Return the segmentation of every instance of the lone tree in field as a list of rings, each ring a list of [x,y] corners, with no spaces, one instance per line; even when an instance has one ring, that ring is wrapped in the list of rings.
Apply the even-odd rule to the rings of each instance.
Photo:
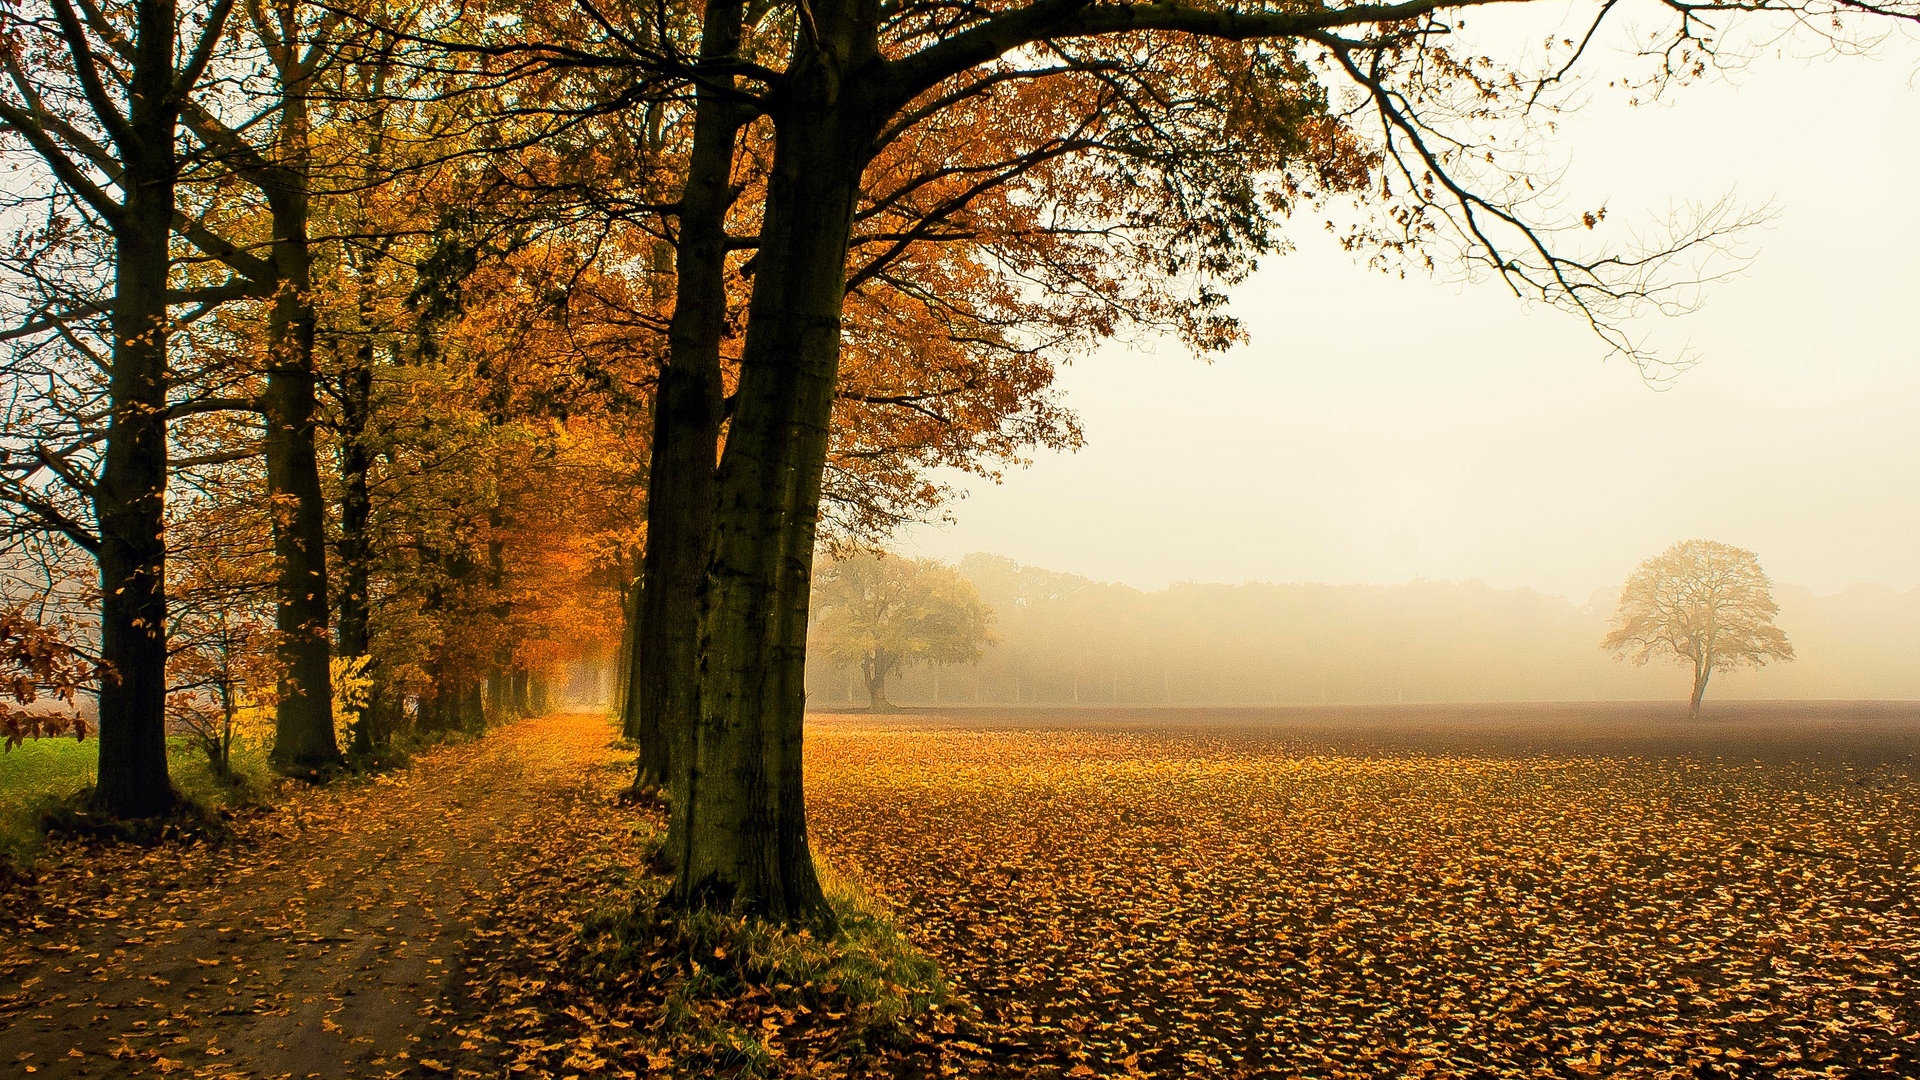
[[[976,661],[990,638],[988,631],[991,615],[972,583],[953,569],[938,563],[864,553],[835,563],[820,573],[813,598],[813,645],[832,661],[858,665],[867,688],[871,706],[875,711],[892,709],[885,682],[892,671],[917,663],[966,663]]]
[[[1601,647],[1640,666],[1657,655],[1693,664],[1690,716],[1697,718],[1712,671],[1764,666],[1771,659],[1792,661],[1795,652],[1783,632],[1772,622],[1779,609],[1772,596],[1772,585],[1753,552],[1713,541],[1695,539],[1676,544],[1660,555],[1643,562],[1627,580],[1611,630]]]

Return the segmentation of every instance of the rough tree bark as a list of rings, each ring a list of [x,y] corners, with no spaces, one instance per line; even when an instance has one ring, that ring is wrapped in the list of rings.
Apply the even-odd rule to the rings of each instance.
[[[316,448],[315,312],[312,305],[311,252],[308,236],[309,197],[303,178],[283,169],[288,181],[268,190],[274,232],[272,255],[277,284],[268,319],[268,373],[262,405],[266,421],[265,453],[275,552],[278,649],[281,668],[273,763],[283,773],[316,779],[337,768],[342,761],[333,726],[324,506]],[[304,124],[304,107],[286,107],[286,122]]]
[[[174,16],[171,3],[142,3],[139,9],[139,35],[131,98],[131,138],[127,139],[124,214],[115,229],[116,276],[111,322],[113,336],[108,439],[100,476],[94,490],[102,596],[101,653],[106,669],[100,688],[99,756],[93,805],[116,817],[152,816],[168,810],[176,800],[167,769],[164,714],[167,679],[164,506],[168,466],[166,411],[169,245],[177,179],[172,111]]]
[[[647,547],[644,558],[626,729],[639,746],[635,789],[683,786],[683,767],[690,767],[687,737],[699,708],[697,623],[714,533],[715,457],[724,416],[720,347],[726,328],[726,213],[733,197],[730,185],[735,138],[745,115],[739,105],[703,82],[680,206],[674,310],[669,327],[668,356],[658,383],[649,478]],[[738,48],[744,5],[738,0],[721,0],[705,13],[701,53],[704,63],[731,57]]]
[[[100,690],[99,757],[93,803],[101,812],[120,817],[152,816],[168,810],[176,800],[167,769],[164,715],[167,679],[164,507],[168,463],[166,422],[169,246],[179,169],[175,139],[183,90],[198,79],[196,62],[177,70],[178,12],[172,0],[142,0],[134,8],[134,34],[124,127],[111,133],[121,152],[123,201],[112,221],[115,263],[107,446],[93,497],[99,535],[102,658],[106,667]],[[223,7],[209,23],[208,33],[216,33],[226,14]],[[115,112],[111,102],[94,103],[105,114]]]
[[[837,96],[848,68],[870,61],[843,9],[820,22],[818,49],[803,51],[787,72],[787,95],[775,114],[775,153],[765,204],[735,412],[718,474],[715,544],[702,608],[700,702],[687,791],[676,791],[676,812],[684,816],[673,897],[682,906],[744,909],[775,921],[831,925],[831,919],[808,848],[802,787],[803,669],[811,566],[839,355],[845,265],[855,202],[876,124]]]

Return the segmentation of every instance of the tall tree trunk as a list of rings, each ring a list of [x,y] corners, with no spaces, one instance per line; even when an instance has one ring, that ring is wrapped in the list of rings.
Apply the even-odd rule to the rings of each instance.
[[[1694,719],[1698,718],[1711,673],[1711,666],[1707,664],[1696,663],[1695,673],[1690,701],[1690,717]]]
[[[629,739],[637,738],[632,726],[632,717],[627,707],[634,676],[635,655],[634,648],[637,614],[638,582],[629,580],[620,590],[621,616],[621,634],[615,654],[611,662],[612,672],[610,699],[610,713],[621,721],[624,735]]]
[[[265,454],[276,560],[276,620],[281,670],[273,763],[281,772],[315,779],[341,765],[332,714],[324,503],[316,448],[315,331],[309,235],[308,122],[304,72],[283,70],[279,165],[265,184],[273,225],[272,258],[276,287],[268,318],[268,370],[263,404],[266,422]]]
[[[709,372],[670,365],[661,372],[651,461],[645,582],[639,593],[632,683],[624,728],[639,746],[635,787],[659,787],[669,783],[677,744],[690,724],[697,702],[697,627],[700,591],[712,538],[714,466],[721,408],[718,364]]]
[[[387,704],[382,675],[371,655],[371,606],[369,594],[372,556],[370,476],[372,457],[368,446],[375,348],[371,336],[371,288],[362,282],[362,338],[354,346],[341,381],[341,420],[339,461],[342,495],[340,511],[339,567],[340,585],[336,601],[339,655],[368,658],[369,699],[352,731],[352,751],[357,754],[367,754],[384,733],[379,718]]]
[[[485,581],[488,593],[495,598],[487,611],[493,622],[496,641],[492,663],[487,679],[488,695],[484,713],[489,721],[504,721],[519,712],[510,708],[505,686],[507,675],[513,663],[514,646],[509,634],[512,605],[506,586],[505,548],[503,539],[505,513],[500,501],[499,482],[497,477],[492,485],[493,493],[487,514],[488,536],[486,573]],[[506,424],[505,401],[496,401],[490,421],[496,429]]]
[[[363,756],[387,741],[404,717],[402,697],[387,684],[387,673],[373,655],[370,589],[373,553],[371,483],[374,385],[376,361],[377,284],[368,252],[346,244],[343,260],[354,278],[358,336],[346,357],[340,380],[341,424],[339,456],[341,487],[339,558],[340,587],[335,599],[339,655],[367,657],[363,674],[369,684],[366,704],[352,731],[352,751]],[[370,127],[363,158],[362,183],[370,191],[379,180],[387,109],[379,106],[366,121]],[[386,65],[373,65],[366,99],[377,102],[385,100]],[[361,230],[372,232],[370,219],[362,214],[356,221]]]
[[[460,729],[469,732],[478,732],[484,730],[487,718],[485,712],[482,682],[477,678],[468,678],[463,684],[459,701],[460,719]]]
[[[139,42],[131,95],[133,136],[126,163],[124,218],[115,228],[115,292],[110,319],[113,336],[107,447],[93,495],[100,539],[101,654],[107,668],[101,684],[98,768],[93,803],[102,812],[119,817],[151,816],[168,810],[176,800],[167,769],[164,711],[167,681],[164,507],[168,460],[166,420],[169,244],[177,172],[173,140],[174,120],[164,100],[172,94],[174,22],[172,4],[139,5]]]
[[[848,237],[871,128],[834,103],[844,73],[808,51],[789,69],[789,104],[775,116],[775,141],[735,411],[719,470],[715,544],[702,608],[700,709],[688,790],[676,793],[676,810],[685,814],[673,898],[684,906],[743,910],[788,923],[831,923],[807,842],[801,761],[806,627],[811,566],[837,370]]]
[[[427,673],[433,684],[431,691],[420,696],[416,718],[416,728],[422,732],[437,732],[446,730],[449,726],[447,705],[448,699],[447,687],[449,675],[438,659],[428,661]]]
[[[733,196],[730,185],[735,140],[742,117],[738,104],[701,82],[686,181],[680,201],[674,311],[669,326],[669,351],[657,388],[648,495],[648,529],[634,645],[635,659],[624,727],[639,746],[635,788],[681,787],[699,695],[697,630],[704,579],[712,549],[715,496],[715,462],[724,409],[720,349],[726,326],[726,212]],[[730,57],[737,51],[744,6],[740,0],[715,0],[704,15],[701,57],[708,62]]]
[[[497,665],[490,669],[486,679],[486,694],[484,712],[489,722],[499,722],[516,716],[516,710],[512,709],[509,691],[510,669],[501,665]]]

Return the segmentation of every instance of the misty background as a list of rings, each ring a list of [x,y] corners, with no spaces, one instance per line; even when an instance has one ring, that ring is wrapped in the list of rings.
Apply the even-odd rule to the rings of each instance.
[[[1404,278],[1361,268],[1312,218],[1297,222],[1295,253],[1271,259],[1232,295],[1251,341],[1207,363],[1162,340],[1118,342],[1073,362],[1059,386],[1084,423],[1087,445],[1076,454],[1045,454],[999,481],[953,477],[965,494],[947,522],[913,529],[894,546],[906,554],[952,561],[978,550],[1152,590],[1186,580],[1395,584],[1421,579],[1534,589],[1584,605],[1595,590],[1616,588],[1639,561],[1692,536],[1753,549],[1774,580],[1828,595],[1862,583],[1909,592],[1920,580],[1920,335],[1913,329],[1920,279],[1920,215],[1912,198],[1920,157],[1920,44],[1901,39],[1873,60],[1807,61],[1765,49],[1725,82],[1684,88],[1666,101],[1629,106],[1626,93],[1595,86],[1587,106],[1562,118],[1566,207],[1607,206],[1610,226],[1653,234],[1674,207],[1728,197],[1771,214],[1738,244],[1745,268],[1704,288],[1697,312],[1635,326],[1664,355],[1698,362],[1658,391],[1566,314],[1523,303],[1494,283],[1409,272]]]
[[[1602,348],[1575,319],[1519,301],[1493,283],[1364,269],[1312,220],[1298,222],[1295,252],[1270,260],[1233,294],[1251,341],[1207,363],[1156,339],[1112,343],[1068,367],[1058,386],[1083,419],[1087,446],[997,478],[949,477],[963,495],[947,521],[908,530],[897,551],[961,564],[995,612],[999,640],[976,669],[908,670],[891,681],[896,702],[1203,704],[1685,699],[1688,673],[1673,665],[1622,665],[1599,650],[1619,588],[1635,565],[1680,540],[1701,537],[1752,549],[1775,582],[1780,624],[1801,659],[1761,670],[1716,675],[1707,699],[1920,699],[1920,338],[1913,326],[1920,285],[1920,217],[1910,197],[1920,159],[1920,42],[1897,35],[1875,59],[1807,60],[1788,42],[1750,42],[1746,68],[1651,103],[1596,83],[1584,107],[1561,118],[1566,207],[1608,207],[1608,226],[1654,235],[1671,214],[1726,198],[1769,213],[1731,252],[1738,271],[1703,288],[1696,312],[1635,327],[1661,354],[1693,365],[1657,387]],[[846,673],[816,665],[808,683],[816,706],[848,702]]]
[[[1260,705],[1515,701],[1672,700],[1683,713],[1690,672],[1677,664],[1653,662],[1641,668],[1616,661],[1599,649],[1618,591],[1599,590],[1584,601],[1473,582],[1414,582],[1396,585],[1253,584],[1176,584],[1152,591],[1019,564],[1003,557],[975,553],[957,563],[994,612],[994,643],[978,665],[911,667],[889,678],[890,697],[900,705],[1034,704],[1039,705]],[[1707,701],[1738,699],[1920,699],[1920,591],[1859,585],[1831,595],[1777,582],[1778,622],[1799,653],[1796,662],[1715,675]],[[808,668],[809,703],[817,709],[867,705],[864,688],[853,669],[814,658]]]

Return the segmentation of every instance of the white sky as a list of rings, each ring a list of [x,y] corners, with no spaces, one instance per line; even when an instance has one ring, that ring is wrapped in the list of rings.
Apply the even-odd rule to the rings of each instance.
[[[1658,394],[1564,314],[1520,304],[1495,284],[1388,278],[1362,269],[1304,220],[1297,253],[1270,262],[1234,295],[1253,342],[1207,364],[1175,344],[1111,346],[1067,369],[1061,385],[1085,422],[1088,445],[1076,455],[1049,454],[998,486],[972,483],[953,524],[915,529],[901,539],[905,551],[949,559],[974,550],[1150,588],[1181,580],[1372,582],[1468,578],[1585,598],[1595,588],[1617,586],[1636,562],[1677,540],[1700,535],[1753,548],[1776,580],[1830,592],[1854,583],[1920,584],[1920,48],[1907,37],[1876,59],[1761,59],[1734,80],[1683,89],[1667,104],[1630,109],[1617,97],[1596,97],[1556,137],[1572,205],[1606,204],[1614,224],[1652,223],[1676,205],[1726,195],[1776,213],[1746,241],[1756,258],[1740,277],[1711,286],[1701,311],[1646,327],[1702,362]]]

